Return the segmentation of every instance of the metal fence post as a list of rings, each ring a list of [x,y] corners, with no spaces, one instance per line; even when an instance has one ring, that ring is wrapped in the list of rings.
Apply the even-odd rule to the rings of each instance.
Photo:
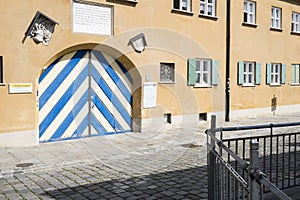
[[[250,181],[250,200],[261,200],[263,199],[262,192],[262,188],[260,183],[253,177],[253,173],[259,170],[259,144],[257,140],[258,139],[254,139],[250,141],[250,162],[249,177],[248,177]]]
[[[208,146],[207,153],[208,153],[207,156],[208,164],[207,168],[208,172],[208,199],[210,200],[214,200],[215,194],[214,190],[216,177],[215,176],[215,170],[216,158],[214,154]],[[209,134],[206,136],[211,139],[209,140],[208,141],[213,150],[215,149],[215,142],[211,135],[215,137],[216,133],[215,131],[216,125],[216,117],[217,116],[213,115],[211,117],[211,125]]]

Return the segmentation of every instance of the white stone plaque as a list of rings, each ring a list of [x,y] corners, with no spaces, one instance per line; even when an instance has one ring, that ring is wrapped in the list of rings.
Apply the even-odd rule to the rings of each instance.
[[[157,83],[151,82],[147,82],[145,83],[144,84],[144,89],[143,108],[151,108],[156,107],[157,101]]]
[[[32,88],[32,83],[10,83],[9,86],[9,93],[11,94],[15,94],[32,93],[33,89]]]
[[[103,6],[99,5],[94,5],[82,3],[73,2],[73,32],[84,33],[93,34],[108,35],[112,35],[112,23],[113,18],[112,15],[112,7]]]

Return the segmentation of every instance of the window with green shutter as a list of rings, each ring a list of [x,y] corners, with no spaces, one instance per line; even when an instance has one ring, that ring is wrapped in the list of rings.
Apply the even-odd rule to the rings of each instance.
[[[261,83],[261,64],[256,62],[246,62],[240,61],[242,62],[238,62],[238,83],[239,85],[248,86],[253,86],[257,85]]]
[[[238,62],[238,84],[241,85],[244,83],[244,62]]]
[[[255,73],[256,71],[255,78],[255,84],[257,85],[261,84],[261,63],[258,63],[257,61],[255,68]]]
[[[215,60],[206,59],[190,58],[188,60],[188,76],[187,81],[188,79],[188,85],[198,87],[209,87],[218,85],[219,74],[219,61]]]
[[[300,84],[300,64],[293,64],[291,67],[291,84]]]
[[[286,80],[286,64],[282,64],[281,67],[281,78],[280,82],[281,84],[285,84]]]
[[[212,85],[214,86],[218,85],[219,77],[219,62],[220,61],[216,60],[211,61],[213,62],[212,67]]]
[[[286,66],[285,64],[275,63],[268,63],[266,69],[266,83],[270,85],[276,85],[285,84],[286,78]]]
[[[194,86],[196,83],[196,59],[194,58],[189,58],[188,61],[188,85],[190,86]]]

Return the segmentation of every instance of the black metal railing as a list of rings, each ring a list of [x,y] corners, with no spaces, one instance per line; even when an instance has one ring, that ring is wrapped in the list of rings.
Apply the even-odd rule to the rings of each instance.
[[[220,128],[220,138],[224,144],[244,160],[249,159],[249,148],[248,144],[253,139],[257,139],[260,147],[260,167],[265,174],[268,175],[269,180],[281,189],[284,189],[300,185],[300,170],[297,170],[297,165],[300,166],[300,121],[295,123],[287,123],[263,125],[254,126],[232,127]],[[265,135],[245,136],[234,138],[226,138],[225,132],[230,133],[228,135],[234,131],[240,131],[259,130],[263,130],[263,132],[256,132],[256,134],[263,134]],[[246,135],[253,134],[253,132],[250,132]],[[296,127],[296,129],[291,129],[291,127]]]
[[[296,130],[300,128],[300,123],[271,124],[267,125],[216,128],[216,121],[215,116],[212,116],[211,124],[211,128],[206,131],[208,140],[207,144],[208,150],[208,164],[209,186],[209,199],[253,199],[254,192],[262,194],[269,191],[284,199],[289,198],[278,188],[283,189],[298,186],[300,185],[300,170],[298,170],[300,163],[300,133]],[[252,143],[257,140],[257,162],[253,166],[253,155],[251,158],[251,148],[254,148]],[[264,186],[262,191],[252,190],[254,180],[256,180],[258,185]],[[232,137],[232,132],[237,132],[243,136]],[[276,135],[274,130],[276,127]]]

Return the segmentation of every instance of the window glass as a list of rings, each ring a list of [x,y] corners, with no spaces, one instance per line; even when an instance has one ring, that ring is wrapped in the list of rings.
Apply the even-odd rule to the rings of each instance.
[[[215,16],[215,0],[200,0],[200,14],[212,16]]]
[[[181,0],[175,0],[173,1],[174,3],[174,9],[180,9],[180,7],[179,4],[180,6],[179,1]]]
[[[187,11],[188,9],[188,5],[187,0],[182,0],[182,7],[181,5],[182,9],[183,10]]]
[[[255,18],[256,10],[255,12],[256,3],[254,2],[245,0],[244,3],[244,22],[254,24],[255,22]]]

